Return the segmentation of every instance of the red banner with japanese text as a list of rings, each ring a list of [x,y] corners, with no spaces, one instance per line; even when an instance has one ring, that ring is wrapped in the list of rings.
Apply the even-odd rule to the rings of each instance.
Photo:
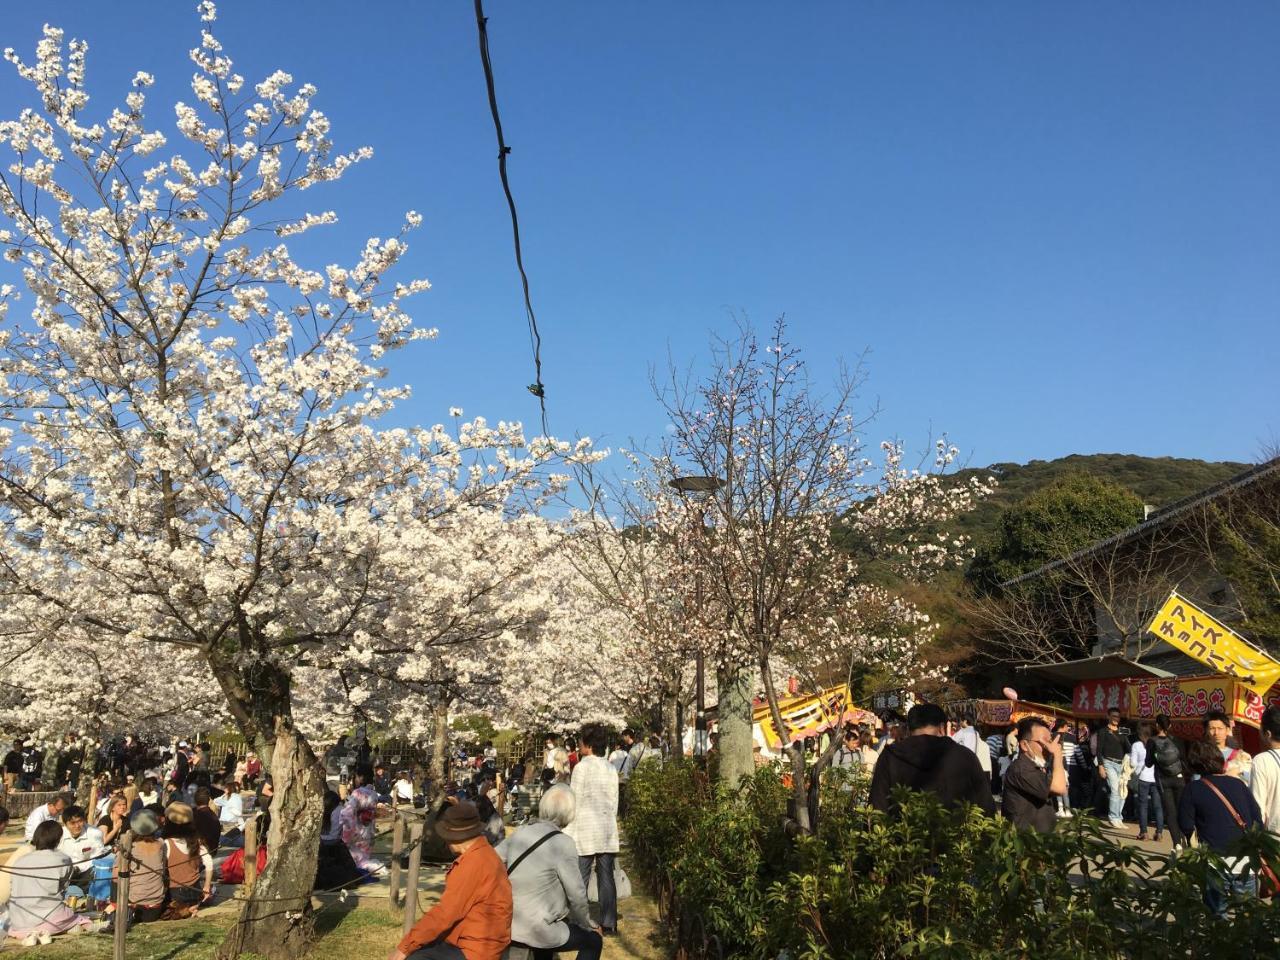
[[[1109,709],[1119,709],[1124,712],[1127,705],[1125,693],[1125,678],[1086,681],[1076,684],[1073,693],[1073,713],[1079,717],[1104,717]]]

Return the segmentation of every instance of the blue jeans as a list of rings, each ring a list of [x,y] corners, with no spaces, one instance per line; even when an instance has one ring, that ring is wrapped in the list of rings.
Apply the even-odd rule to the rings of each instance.
[[[1241,874],[1219,873],[1209,879],[1204,890],[1204,903],[1218,919],[1226,918],[1229,901],[1239,898],[1244,899],[1257,897],[1257,883],[1256,876],[1250,872]]]
[[[1154,806],[1156,834],[1160,834],[1164,828],[1164,816],[1162,794],[1155,783],[1138,780],[1137,787],[1136,803],[1140,834],[1146,834],[1148,822],[1148,803]]]
[[[592,866],[595,866],[600,910],[600,925],[604,928],[613,929],[617,927],[617,901],[615,876],[614,872],[616,853],[599,853],[578,858],[581,875],[585,887],[589,887]]]
[[[1120,791],[1122,776],[1122,761],[1103,759],[1103,766],[1107,775],[1108,799],[1108,815],[1111,820],[1122,820],[1123,798]]]

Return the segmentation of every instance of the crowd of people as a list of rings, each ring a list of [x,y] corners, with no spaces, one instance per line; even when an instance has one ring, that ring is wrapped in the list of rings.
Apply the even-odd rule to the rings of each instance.
[[[80,930],[112,930],[117,922],[128,924],[191,917],[214,898],[216,876],[234,884],[248,817],[269,817],[273,783],[254,752],[229,752],[216,764],[209,743],[172,742],[166,749],[128,735],[96,746],[72,736],[48,754],[26,740],[16,740],[4,760],[6,796],[17,802],[23,791],[56,789],[46,802],[36,804],[24,820],[23,841],[0,868],[0,924],[10,937],[31,945],[49,942],[54,935]],[[89,788],[89,804],[81,806],[76,797],[87,758],[94,760],[99,771]],[[127,916],[121,917],[115,898],[121,870],[130,874]],[[0,808],[0,827],[7,827],[7,808]]]
[[[624,729],[618,737],[590,723],[573,738],[546,737],[540,757],[524,753],[503,768],[491,741],[456,751],[439,791],[415,765],[392,770],[375,754],[341,742],[324,759],[330,781],[325,796],[315,889],[334,890],[381,876],[389,865],[374,852],[376,818],[386,805],[424,807],[429,796],[445,795],[434,817],[436,835],[455,853],[443,896],[392,952],[392,960],[497,960],[510,942],[528,948],[539,959],[564,950],[594,960],[618,926],[618,899],[628,891],[617,858],[628,783],[642,764],[660,762],[668,750],[658,732]],[[1260,719],[1264,750],[1253,758],[1237,744],[1229,717],[1209,712],[1200,739],[1177,739],[1164,715],[1129,729],[1115,710],[1094,731],[1030,716],[984,739],[970,717],[951,715],[936,704],[916,704],[904,717],[889,715],[882,726],[846,726],[830,758],[850,789],[856,774],[868,778],[870,805],[894,816],[899,787],[932,793],[948,808],[971,804],[990,816],[1002,815],[1020,829],[1048,832],[1079,809],[1098,812],[1120,830],[1137,821],[1137,842],[1169,835],[1174,854],[1193,841],[1225,856],[1243,831],[1257,825],[1280,834],[1280,707],[1269,707]],[[215,769],[208,744],[178,741],[165,751],[126,737],[108,745],[88,808],[67,788],[33,808],[23,824],[23,842],[0,869],[0,908],[8,935],[27,944],[46,942],[56,934],[192,916],[215,896],[216,885],[244,882],[246,827],[257,817],[256,868],[267,865],[272,783],[252,753],[229,752]],[[6,785],[12,792],[52,783],[69,788],[78,782],[85,757],[74,749],[61,750],[50,767],[20,741],[5,759]],[[1234,898],[1257,895],[1257,879],[1241,858],[1205,885],[1205,903],[1225,917]],[[121,869],[131,874],[127,917],[120,917],[113,898]]]
[[[850,762],[871,768],[870,801],[875,808],[894,814],[896,787],[932,793],[950,808],[968,803],[994,817],[999,796],[1001,813],[1020,829],[1051,832],[1060,818],[1072,816],[1071,796],[1077,807],[1104,812],[1113,827],[1127,831],[1125,812],[1138,822],[1137,840],[1159,840],[1167,824],[1175,855],[1193,840],[1227,858],[1225,869],[1205,884],[1204,902],[1217,916],[1226,916],[1231,899],[1257,895],[1257,878],[1245,857],[1230,858],[1231,847],[1247,829],[1258,827],[1280,835],[1280,707],[1267,707],[1260,720],[1263,752],[1252,758],[1234,739],[1231,719],[1217,711],[1203,717],[1201,738],[1180,741],[1171,736],[1168,716],[1138,723],[1135,737],[1125,730],[1120,712],[1113,709],[1097,730],[1073,732],[1069,724],[1028,716],[992,741],[979,738],[969,723],[953,721],[939,705],[918,703],[907,713],[904,730],[893,724],[873,747],[860,731],[847,731],[843,748]]]
[[[626,729],[612,742],[604,727],[587,723],[575,738],[546,737],[540,768],[531,754],[515,761],[507,771],[514,785],[533,786],[539,796],[537,812],[511,833],[490,831],[484,811],[486,768],[496,766],[496,758],[485,751],[470,783],[459,784],[436,819],[435,831],[456,856],[439,903],[427,912],[391,953],[389,960],[497,960],[510,945],[528,949],[536,960],[571,950],[579,960],[597,960],[605,937],[616,935],[619,921],[618,900],[628,894],[628,884],[616,860],[620,848],[619,815],[629,781],[641,764],[661,761],[664,751],[660,735]],[[599,903],[594,920],[588,902]]]

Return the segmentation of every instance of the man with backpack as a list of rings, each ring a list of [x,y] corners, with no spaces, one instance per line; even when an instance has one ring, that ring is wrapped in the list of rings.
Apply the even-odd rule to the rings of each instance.
[[[1179,851],[1183,849],[1185,838],[1181,830],[1177,813],[1186,782],[1186,766],[1177,743],[1170,735],[1170,718],[1165,714],[1158,714],[1155,719],[1156,732],[1151,742],[1156,772],[1157,788],[1160,792],[1174,850]]]

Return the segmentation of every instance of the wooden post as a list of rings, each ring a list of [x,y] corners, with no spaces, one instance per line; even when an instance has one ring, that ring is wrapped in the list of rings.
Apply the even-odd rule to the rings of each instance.
[[[404,816],[396,810],[393,830],[390,878],[389,907],[393,916],[397,914],[400,908],[399,897],[401,887],[402,873],[400,862],[403,850],[405,826]]]
[[[247,898],[256,880],[257,870],[258,828],[259,818],[255,816],[246,822],[244,830],[245,837],[244,850],[244,876],[243,893]]]
[[[117,898],[113,935],[113,960],[125,960],[125,949],[126,935],[130,917],[129,898],[130,870],[130,861],[133,838],[131,831],[126,831],[120,842],[119,859],[120,867],[118,871]]]
[[[423,822],[414,822],[410,831],[411,850],[405,891],[404,914],[402,929],[402,936],[410,931],[418,919],[417,912],[422,851]]]

